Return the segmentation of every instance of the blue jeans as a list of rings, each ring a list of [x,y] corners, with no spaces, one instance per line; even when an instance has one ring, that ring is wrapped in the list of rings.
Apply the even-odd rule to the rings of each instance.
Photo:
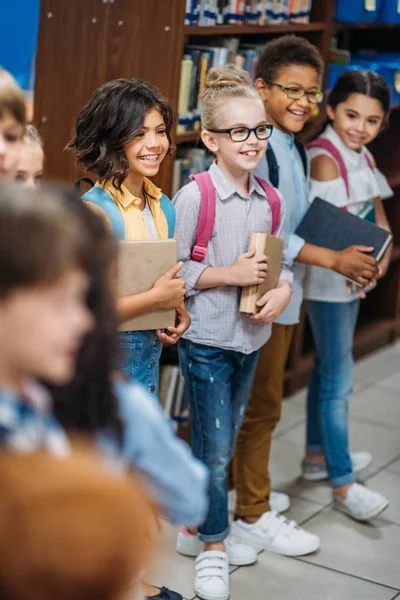
[[[225,350],[195,343],[182,339],[179,348],[180,361],[189,396],[192,428],[192,448],[194,455],[206,465],[210,472],[209,497],[210,507],[206,520],[198,529],[199,540],[210,543],[223,541],[229,533],[228,510],[228,470],[233,454],[235,444],[250,394],[258,358],[258,351],[248,355],[238,352]]]
[[[157,339],[155,330],[149,331],[141,331],[119,332],[119,347],[122,352],[123,370],[125,374],[129,379],[142,383],[152,395],[158,396],[159,378],[159,366],[162,349],[162,343]]]
[[[348,303],[340,303],[313,301],[307,301],[307,311],[310,321],[316,348],[315,361],[308,392],[307,409],[307,452],[311,454],[325,454],[329,477],[333,487],[341,486],[355,481],[349,451],[348,426],[348,404],[352,391],[352,383],[354,364],[352,352],[353,340],[360,302],[356,300]]]

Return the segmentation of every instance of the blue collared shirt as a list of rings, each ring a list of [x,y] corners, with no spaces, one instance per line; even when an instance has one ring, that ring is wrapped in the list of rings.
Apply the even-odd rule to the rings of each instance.
[[[287,258],[291,267],[294,277],[292,285],[292,298],[289,305],[276,322],[285,325],[293,325],[299,323],[301,306],[303,298],[303,287],[305,272],[305,265],[293,262],[303,247],[305,241],[294,233],[308,209],[308,189],[309,185],[300,155],[294,143],[294,137],[275,128],[269,141],[274,152],[279,166],[279,184],[278,188],[285,200],[286,212],[284,226],[284,234]],[[255,173],[265,180],[269,180],[269,173],[268,164],[266,158],[259,163]]]

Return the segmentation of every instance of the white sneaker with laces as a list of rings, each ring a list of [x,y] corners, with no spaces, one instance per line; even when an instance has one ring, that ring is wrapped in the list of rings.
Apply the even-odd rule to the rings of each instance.
[[[302,462],[302,477],[307,481],[322,481],[328,479],[328,473],[326,463],[325,461],[315,462],[305,459]],[[354,473],[357,473],[367,468],[371,463],[373,459],[371,454],[368,452],[355,452],[351,454],[352,468]]]
[[[348,489],[347,496],[344,500],[334,493],[334,507],[338,510],[348,515],[354,519],[360,521],[366,521],[375,518],[380,514],[388,507],[389,503],[387,499],[379,493],[369,489],[362,485],[355,483]]]
[[[195,584],[195,592],[198,597],[204,600],[228,600],[230,595],[229,570],[229,562],[227,552],[215,551],[202,552],[196,559],[195,564],[196,573]]]
[[[233,566],[245,566],[253,564],[258,560],[258,552],[253,548],[242,543],[230,534],[224,541],[225,545],[225,549],[229,560],[229,564]],[[203,544],[196,535],[190,535],[184,528],[179,531],[177,541],[177,552],[182,555],[196,557],[202,552]]]
[[[286,512],[290,507],[290,499],[288,495],[280,492],[271,491],[270,498],[270,503],[271,509],[277,512],[282,513]],[[236,492],[232,489],[229,493],[228,502],[228,508],[229,512],[234,513],[236,505]]]
[[[268,550],[275,553],[290,556],[301,556],[309,554],[316,551],[320,546],[319,538],[315,535],[307,532],[303,529],[299,527],[295,521],[289,521],[274,511],[263,514],[257,522],[253,524],[249,524],[239,519],[232,524],[232,535],[243,543],[252,547],[259,551],[264,550]]]

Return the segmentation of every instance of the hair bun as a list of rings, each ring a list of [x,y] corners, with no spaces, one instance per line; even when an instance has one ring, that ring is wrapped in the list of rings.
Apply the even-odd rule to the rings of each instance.
[[[221,88],[232,88],[253,85],[250,78],[246,71],[238,68],[235,65],[231,64],[223,67],[214,67],[208,72],[205,81],[204,95],[209,91]]]

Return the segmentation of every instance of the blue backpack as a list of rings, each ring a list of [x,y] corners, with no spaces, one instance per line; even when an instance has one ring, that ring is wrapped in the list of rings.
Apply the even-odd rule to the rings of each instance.
[[[113,232],[120,241],[125,240],[125,225],[123,217],[116,204],[108,192],[99,186],[95,186],[91,180],[87,178],[83,178],[76,182],[76,187],[80,192],[80,182],[84,181],[92,186],[82,197],[83,200],[92,202],[101,208],[107,215],[111,223]],[[175,232],[175,225],[176,219],[175,210],[171,201],[164,193],[160,200],[161,208],[166,218],[168,226],[168,237],[173,239]]]

